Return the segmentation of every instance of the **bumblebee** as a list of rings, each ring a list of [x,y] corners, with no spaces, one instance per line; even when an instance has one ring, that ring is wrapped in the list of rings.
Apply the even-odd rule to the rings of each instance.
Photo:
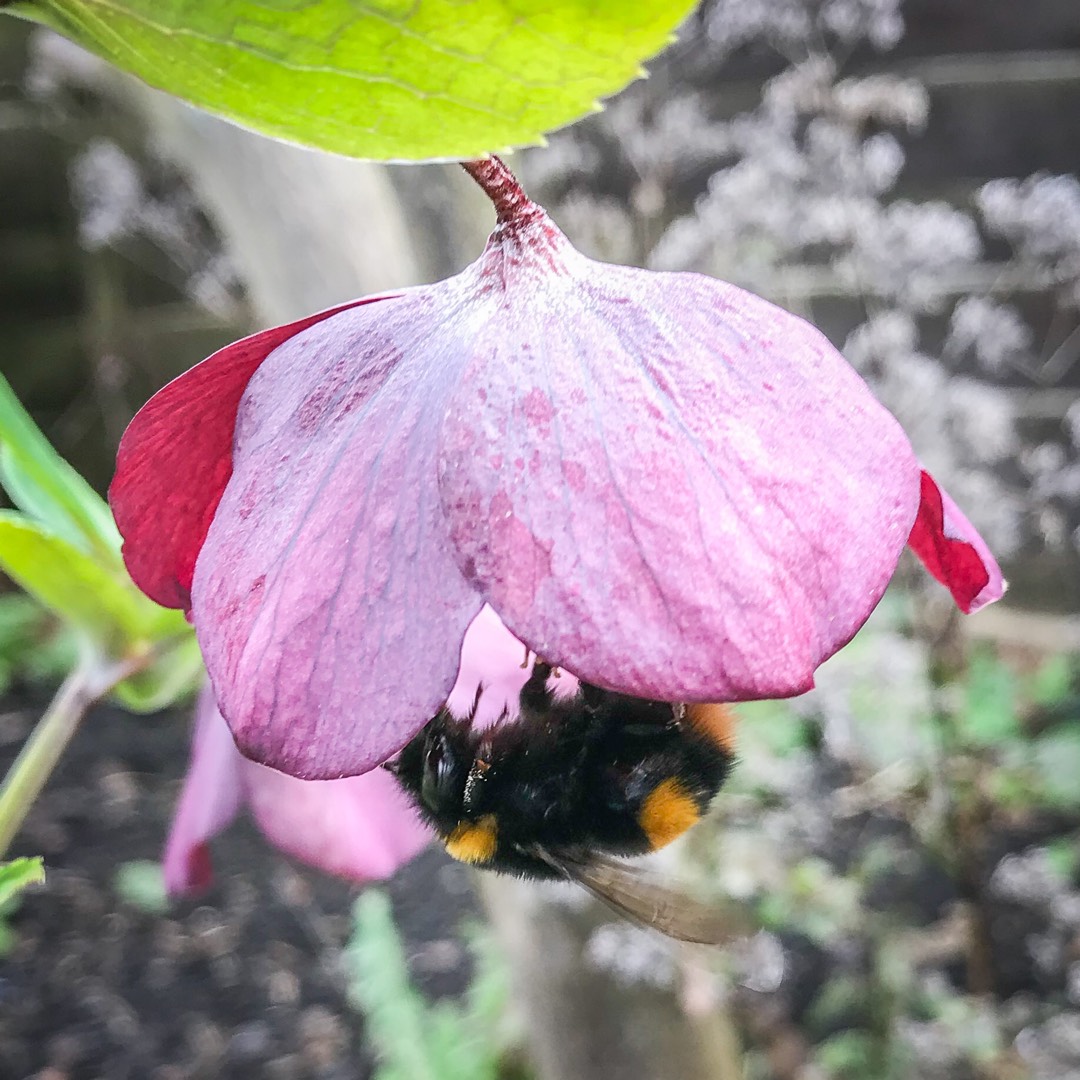
[[[520,717],[477,732],[472,726],[482,687],[468,716],[458,720],[443,708],[388,767],[453,858],[484,868],[534,879],[572,879],[622,914],[682,940],[712,942],[731,936],[730,924],[718,912],[658,884],[619,858],[651,853],[679,837],[702,817],[733,765],[733,718],[723,705],[673,704],[630,697],[583,683],[573,696],[559,698],[549,688],[552,666],[538,659],[520,694]]]

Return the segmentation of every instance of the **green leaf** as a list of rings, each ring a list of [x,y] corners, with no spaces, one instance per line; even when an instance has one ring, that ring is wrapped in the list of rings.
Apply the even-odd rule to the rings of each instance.
[[[759,752],[782,758],[790,756],[807,747],[807,734],[806,725],[786,701],[767,700],[741,703],[736,707],[740,748],[747,747],[747,755]]]
[[[1041,664],[1031,681],[1031,697],[1037,705],[1048,707],[1058,704],[1068,697],[1072,690],[1074,677],[1073,662],[1069,656],[1062,654],[1050,658]]]
[[[466,925],[465,932],[473,962],[473,975],[464,1003],[462,1017],[475,1044],[484,1048],[482,1052],[474,1052],[474,1061],[484,1058],[490,1060],[491,1072],[498,1074],[497,1065],[504,1051],[521,1042],[522,1034],[518,1029],[516,1017],[511,1007],[512,991],[509,964],[492,929],[486,924],[477,922]]]
[[[1074,809],[1080,806],[1080,730],[1074,727],[1057,729],[1035,739],[1032,748],[1032,761],[1038,776],[1038,795],[1042,804],[1064,809]]]
[[[966,707],[959,719],[968,741],[975,746],[990,747],[1018,737],[1021,732],[1016,710],[1018,684],[1016,677],[989,652],[979,652],[972,657],[967,677]]]
[[[410,981],[402,942],[394,923],[390,902],[385,893],[370,888],[362,894],[354,906],[355,932],[348,951],[352,969],[351,994],[364,1011],[367,1032],[383,1063],[376,1080],[388,1080],[391,1076],[411,1077],[415,1080],[442,1080],[444,1072],[437,1050],[428,1007]]]
[[[54,449],[23,407],[5,379],[0,374],[0,482],[15,505],[48,525],[55,533],[71,542],[92,552],[102,561],[119,566],[121,540],[107,505],[87,483]]]
[[[1071,837],[1060,837],[1046,844],[1044,849],[1047,860],[1052,870],[1060,879],[1064,885],[1071,886],[1080,860],[1080,855],[1075,838]]]
[[[111,696],[127,710],[136,713],[150,713],[158,711],[194,694],[204,681],[204,668],[201,654],[193,633],[189,637],[163,652],[159,659],[144,670],[118,684]]]
[[[641,74],[641,61],[661,49],[695,5],[691,0],[218,0],[19,0],[3,9],[43,23],[158,88],[259,132],[351,156],[380,160],[476,157],[512,146],[541,143],[543,134],[595,110],[599,98],[613,93]]]
[[[113,888],[117,895],[127,903],[148,914],[162,914],[169,910],[169,903],[162,869],[159,863],[146,860],[133,860],[119,864],[113,876]]]
[[[0,865],[0,907],[6,906],[17,894],[30,885],[43,883],[45,879],[43,860],[39,857],[23,857]]]
[[[849,1029],[831,1036],[818,1045],[814,1054],[814,1062],[829,1076],[844,1080],[873,1076],[876,1057],[876,1048],[873,1038],[869,1032]]]
[[[87,633],[111,655],[121,655],[139,642],[148,643],[188,631],[187,624],[179,612],[162,608],[139,592],[121,567],[106,566],[45,525],[16,512],[0,510],[0,569],[45,606],[73,626]]]
[[[0,596],[0,695],[4,692],[12,679],[19,677],[35,681],[57,682],[71,669],[77,661],[77,644],[70,629],[33,598],[21,593],[10,593]]]

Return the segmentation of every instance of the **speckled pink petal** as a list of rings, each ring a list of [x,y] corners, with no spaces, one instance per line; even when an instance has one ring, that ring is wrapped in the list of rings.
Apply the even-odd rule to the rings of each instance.
[[[163,867],[166,889],[172,896],[202,892],[212,881],[212,869],[207,842],[227,827],[236,816],[241,806],[243,787],[241,776],[243,761],[208,689],[204,689],[197,704],[192,740],[192,754],[178,805],[174,814],[163,857]]]
[[[375,296],[341,305],[283,326],[271,328],[228,345],[168,384],[145,404],[125,431],[118,450],[116,472],[109,490],[110,505],[124,541],[123,556],[132,579],[146,594],[164,606],[188,609],[195,561],[231,471],[231,446],[238,403],[252,374],[272,350],[299,331],[348,308],[384,298]]]
[[[812,686],[814,668],[851,638],[880,599],[911,528],[919,498],[918,466],[901,427],[819,332],[791,314],[725,283],[695,275],[667,275],[592,263],[548,231],[541,240],[532,236],[486,269],[506,282],[499,319],[481,328],[443,424],[440,490],[461,565],[513,633],[540,654],[593,682],[647,698],[725,700],[792,695]]]
[[[469,331],[469,311],[449,282],[339,314],[291,338],[264,361],[248,385],[238,413],[232,474],[196,565],[192,608],[195,626],[220,706],[246,756],[305,779],[329,779],[365,772],[395,753],[442,704],[454,683],[463,633],[483,601],[458,572],[435,486],[437,435]]]
[[[940,489],[931,476],[923,470],[921,474],[921,499],[918,514],[909,539],[909,544],[933,576],[950,590],[957,605],[966,613],[973,613],[1002,597],[1006,584],[999,566],[978,532],[947,493]]]

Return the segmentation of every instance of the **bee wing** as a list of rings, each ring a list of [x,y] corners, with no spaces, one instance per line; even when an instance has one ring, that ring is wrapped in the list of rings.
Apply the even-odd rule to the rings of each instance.
[[[702,902],[652,879],[643,868],[593,854],[580,856],[567,852],[553,852],[538,847],[534,853],[568,879],[578,883],[617,914],[648,928],[655,929],[677,940],[699,944],[722,945],[754,933],[757,929],[746,910],[732,904]]]

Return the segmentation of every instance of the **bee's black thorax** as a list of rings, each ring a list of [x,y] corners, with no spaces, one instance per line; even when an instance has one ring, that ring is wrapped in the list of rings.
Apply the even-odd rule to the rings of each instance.
[[[547,687],[552,668],[538,661],[520,696],[520,718],[485,731],[473,731],[470,718],[456,720],[444,709],[404,748],[394,768],[403,787],[455,857],[501,871],[542,878],[562,876],[550,854],[585,858],[592,851],[615,856],[643,854],[669,842],[701,816],[722,784],[733,762],[729,744],[706,725],[689,721],[683,706],[632,698],[586,685],[570,698],[555,698]]]

